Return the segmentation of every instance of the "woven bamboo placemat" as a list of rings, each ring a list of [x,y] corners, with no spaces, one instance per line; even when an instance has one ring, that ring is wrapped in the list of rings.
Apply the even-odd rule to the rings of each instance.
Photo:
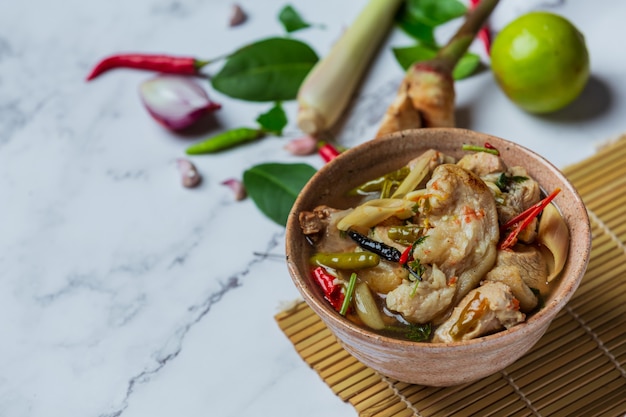
[[[361,416],[387,417],[472,415],[489,416],[626,416],[626,135],[588,159],[563,170],[585,201],[591,219],[593,243],[588,269],[579,288],[564,310],[558,315],[546,333],[530,352],[504,370],[474,383],[452,387],[438,388],[403,383],[384,377],[362,364],[345,351],[313,311],[303,302],[275,316],[277,323],[301,356],[342,400],[350,402]]]

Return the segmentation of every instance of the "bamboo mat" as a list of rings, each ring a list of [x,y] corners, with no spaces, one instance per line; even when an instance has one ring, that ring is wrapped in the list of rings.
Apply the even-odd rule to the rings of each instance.
[[[303,302],[275,316],[277,323],[301,356],[342,400],[350,402],[362,417],[452,416],[626,416],[626,134],[590,158],[563,170],[582,196],[588,209],[592,227],[593,245],[588,269],[579,288],[564,310],[557,316],[549,329],[531,351],[503,371],[470,384],[443,388],[406,384],[382,376],[359,362],[344,350],[314,312]]]

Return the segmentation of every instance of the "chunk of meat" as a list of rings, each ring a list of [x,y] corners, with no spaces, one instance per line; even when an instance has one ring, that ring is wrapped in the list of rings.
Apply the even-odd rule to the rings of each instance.
[[[532,311],[538,305],[538,300],[536,296],[524,281],[521,276],[520,268],[513,266],[498,266],[487,273],[485,280],[488,281],[501,282],[509,286],[514,296],[519,300],[520,306],[520,310],[527,313]]]
[[[529,176],[526,170],[522,167],[515,166],[509,169],[506,174],[513,178],[526,178],[525,180],[513,181],[506,187],[503,204],[499,206],[499,217],[502,225],[512,218],[530,207],[539,201],[541,192],[539,184]]]
[[[451,342],[472,339],[507,328],[511,328],[525,320],[525,315],[519,311],[518,304],[509,287],[505,283],[489,281],[469,292],[454,309],[451,316],[441,325],[436,330],[433,337],[433,342]]]
[[[495,268],[502,267],[513,267],[518,269],[520,277],[528,287],[539,290],[541,294],[546,294],[548,290],[548,268],[545,259],[542,255],[540,250],[534,246],[524,245],[516,245],[513,250],[504,250],[498,251],[496,261]]]
[[[458,161],[458,165],[476,174],[489,185],[498,201],[497,209],[500,224],[504,224],[512,218],[527,209],[540,200],[540,188],[538,183],[529,176],[525,168],[519,166],[507,167],[506,163],[499,156],[483,152],[478,152],[466,155]],[[521,242],[531,243],[536,237],[537,222],[533,221],[518,237]],[[502,174],[509,179],[501,190],[497,185]]]
[[[395,289],[402,284],[403,280],[408,277],[408,271],[398,263],[381,260],[377,266],[369,268],[361,269],[358,273],[359,280],[366,282],[371,290],[377,293],[386,294]]]
[[[323,205],[317,207],[312,211],[304,211],[299,214],[299,220],[302,231],[315,245],[317,252],[340,252],[353,251],[357,245],[352,240],[342,237],[336,225],[342,219],[352,210],[339,210]]]
[[[425,233],[426,238],[414,248],[413,255],[423,265],[437,266],[447,278],[448,284],[456,281],[454,297],[442,297],[438,300],[441,304],[436,310],[440,316],[437,320],[442,320],[449,312],[451,306],[457,304],[472,288],[476,287],[485,274],[492,268],[496,257],[496,247],[499,237],[499,229],[494,198],[489,189],[478,176],[456,165],[444,164],[437,167],[427,185],[427,203],[420,208],[420,215],[424,217],[430,228]],[[406,287],[411,285],[404,283],[398,288],[397,293],[391,292],[387,298],[387,306],[392,310],[400,312],[410,321],[415,319],[422,298],[411,296]]]
[[[386,303],[389,308],[402,314],[405,319],[413,323],[427,323],[443,313],[448,307],[452,301],[456,292],[456,287],[453,283],[449,284],[444,273],[434,264],[431,269],[430,266],[423,275],[423,280],[420,282],[413,282],[406,279],[395,289],[387,294]]]
[[[422,215],[426,217],[430,227],[425,233],[426,237],[422,243],[416,246],[413,255],[423,264],[437,264],[448,278],[458,277],[457,293],[454,300],[455,305],[468,291],[477,286],[482,277],[493,267],[496,256],[496,246],[499,239],[499,228],[495,201],[489,189],[481,179],[474,174],[456,165],[446,164],[437,168],[427,186],[428,203],[420,209]]]
[[[497,155],[484,152],[476,152],[464,156],[456,163],[461,167],[476,174],[480,177],[484,177],[490,174],[506,172],[507,167],[503,160]]]

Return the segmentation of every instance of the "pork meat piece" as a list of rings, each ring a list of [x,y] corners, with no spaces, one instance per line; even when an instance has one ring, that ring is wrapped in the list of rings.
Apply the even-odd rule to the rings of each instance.
[[[484,152],[478,152],[464,155],[456,164],[465,169],[474,173],[482,178],[490,174],[506,172],[507,167],[503,160],[497,155]]]
[[[526,170],[522,167],[516,167],[509,168],[506,174],[512,178],[518,178],[521,180],[515,181],[511,181],[507,187],[504,194],[504,200],[499,209],[500,222],[503,224],[518,214],[529,208],[540,200],[541,192],[539,184],[529,176]],[[522,181],[521,178],[527,178]]]
[[[396,288],[387,294],[386,302],[388,307],[396,311],[401,312],[404,318],[413,323],[428,323],[436,317],[444,313],[452,301],[456,292],[456,285],[449,283],[444,273],[434,264],[431,269],[430,266],[423,275],[423,279],[420,283],[406,279]]]
[[[490,190],[478,176],[456,165],[444,164],[437,167],[427,185],[427,201],[420,206],[420,215],[429,227],[425,233],[426,238],[413,249],[414,258],[424,265],[435,265],[446,275],[448,283],[456,283],[454,296],[449,304],[440,308],[445,314],[449,314],[450,306],[456,305],[470,290],[476,287],[485,274],[492,268],[496,257],[496,248],[499,238],[499,228],[495,200]],[[418,308],[419,300],[411,296],[401,287],[389,293],[387,300],[387,307],[402,314],[413,312]]]
[[[487,281],[481,286],[469,292],[454,309],[451,316],[442,324],[436,330],[433,337],[433,342],[451,342],[472,339],[498,331],[504,328],[508,329],[524,321],[526,316],[519,311],[519,305],[508,286],[501,282]]]
[[[528,287],[538,290],[543,294],[546,294],[548,290],[548,266],[543,256],[538,248],[534,246],[522,245],[515,245],[512,250],[506,250],[498,251],[496,261],[495,268],[507,266],[513,267],[519,270],[520,277]]]
[[[299,220],[302,231],[315,245],[317,252],[329,252],[327,253],[353,251],[356,246],[355,242],[350,239],[342,237],[336,225],[344,217],[352,210],[339,210],[324,205],[316,207],[313,211],[304,211],[299,214]]]

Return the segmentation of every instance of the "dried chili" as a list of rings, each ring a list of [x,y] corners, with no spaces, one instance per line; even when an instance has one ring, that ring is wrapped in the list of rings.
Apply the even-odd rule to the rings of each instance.
[[[209,61],[204,61],[191,57],[151,54],[130,53],[112,55],[103,59],[91,70],[86,79],[88,81],[92,80],[103,73],[115,68],[126,68],[156,71],[162,73],[186,75],[198,75],[200,69],[209,63]]]
[[[403,263],[403,254],[397,249],[384,243],[371,239],[359,233],[349,229],[346,234],[362,248],[378,255],[388,261],[401,263],[403,267],[409,271],[409,273],[419,281],[423,280],[420,273],[414,269],[407,263]],[[408,263],[409,254],[407,251],[406,256],[406,260]],[[417,244],[423,240],[419,239],[416,243]],[[410,250],[413,247],[409,247]]]
[[[353,240],[362,248],[377,254],[386,260],[394,262],[399,262],[401,257],[401,252],[395,248],[378,241],[369,238],[359,233],[352,230],[348,230],[347,235]]]

